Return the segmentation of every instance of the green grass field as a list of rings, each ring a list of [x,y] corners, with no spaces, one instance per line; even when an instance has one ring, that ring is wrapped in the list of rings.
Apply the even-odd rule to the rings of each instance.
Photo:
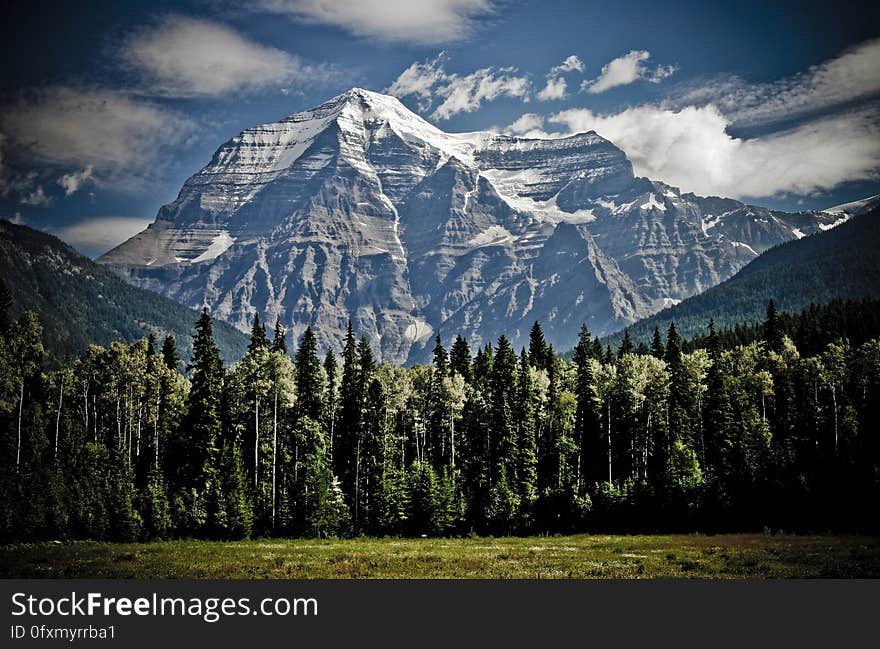
[[[803,577],[826,578],[880,577],[880,537],[753,535],[606,536],[594,535],[512,538],[436,539],[266,540],[235,542],[178,541],[141,544],[120,544],[91,542],[24,544],[0,547],[0,577],[55,578],[539,578],[780,578]]]

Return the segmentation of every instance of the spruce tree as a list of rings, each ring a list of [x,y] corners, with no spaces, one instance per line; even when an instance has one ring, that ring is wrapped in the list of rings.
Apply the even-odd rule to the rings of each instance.
[[[574,352],[573,360],[576,366],[576,383],[575,387],[576,409],[574,427],[574,438],[579,447],[578,465],[576,470],[579,490],[585,484],[602,481],[603,451],[596,405],[595,381],[591,359],[591,347],[590,332],[584,323],[579,333],[578,342]]]
[[[528,356],[530,364],[539,369],[547,370],[548,349],[542,329],[538,321],[535,321],[530,332],[530,339]]]
[[[517,482],[517,464],[516,451],[518,444],[513,417],[513,403],[516,397],[515,390],[516,385],[517,357],[508,339],[503,335],[499,338],[497,349],[494,358],[490,380],[491,400],[491,469],[490,480],[492,484],[502,476],[502,470],[513,485]]]
[[[359,438],[363,404],[361,400],[360,381],[360,372],[356,342],[351,322],[349,321],[342,357],[343,363],[339,402],[339,411],[337,431],[338,445],[335,439],[333,457],[336,475],[340,478],[343,491],[347,499],[353,498],[355,475],[355,456]]]
[[[522,349],[517,376],[516,395],[514,409],[514,419],[516,423],[518,444],[517,457],[518,490],[520,510],[519,516],[521,526],[525,529],[531,525],[533,513],[532,509],[537,498],[537,459],[536,436],[536,400],[532,375],[532,367],[529,355]]]
[[[325,429],[327,433],[328,443],[328,451],[331,462],[334,462],[333,458],[334,454],[334,442],[336,434],[336,427],[339,393],[339,385],[340,381],[338,364],[333,349],[328,347],[325,357],[323,365],[326,383],[325,416]]]
[[[471,351],[467,339],[459,335],[457,335],[450,352],[450,371],[458,374],[462,376],[466,383],[470,384],[473,380]]]
[[[255,313],[248,350],[247,351],[252,352],[257,349],[269,349],[269,343],[264,325],[260,322],[259,315]]]
[[[177,372],[181,361],[174,336],[168,333],[163,342],[162,351],[162,357],[164,365],[170,370]]]
[[[784,335],[780,325],[779,318],[774,300],[770,299],[767,306],[766,317],[763,327],[764,339],[769,349],[780,354],[783,348],[783,341]]]
[[[303,335],[295,358],[297,399],[296,412],[298,418],[307,417],[313,421],[319,423],[323,421],[324,413],[324,395],[325,387],[322,367],[317,351],[317,340],[311,328],[307,327]]]
[[[169,461],[175,488],[185,491],[184,503],[188,510],[184,515],[191,520],[200,520],[199,502],[212,480],[216,480],[216,455],[222,428],[221,409],[224,375],[224,369],[214,337],[212,320],[205,307],[196,325],[193,344],[192,377],[186,407],[187,414],[169,453]]]
[[[631,339],[629,334],[629,330],[625,328],[624,333],[621,345],[618,351],[617,359],[623,358],[624,355],[628,354],[632,354],[634,351],[634,347]]]
[[[664,359],[666,351],[665,345],[662,340],[661,334],[658,326],[655,326],[651,346],[651,354],[658,359]]]

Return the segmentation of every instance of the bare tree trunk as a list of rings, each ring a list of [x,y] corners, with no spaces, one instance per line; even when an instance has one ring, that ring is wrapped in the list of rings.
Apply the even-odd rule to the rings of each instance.
[[[276,478],[277,456],[277,406],[278,402],[277,385],[274,396],[273,413],[273,437],[272,460],[272,524],[274,532],[276,521]]]
[[[354,519],[355,525],[354,527],[356,535],[360,532],[359,527],[359,479],[360,457],[360,439],[358,439],[356,447],[356,456],[355,479],[355,514]]]
[[[54,448],[54,458],[57,463],[58,457],[58,449],[59,439],[60,421],[62,406],[63,396],[64,380],[62,375],[60,383],[59,396],[56,418],[56,424]]]
[[[612,479],[612,449],[611,426],[611,411],[610,398],[607,404],[607,434],[608,456],[608,482],[611,483]]]
[[[451,466],[454,470],[455,466],[455,435],[454,418],[454,414],[450,411],[450,432],[451,454]]]
[[[838,452],[838,411],[836,395],[836,386],[832,386],[833,413],[834,427],[834,451],[836,456]]]
[[[20,468],[21,441],[22,437],[21,431],[22,427],[22,418],[24,398],[25,388],[24,383],[24,378],[22,377],[20,392],[18,415],[17,437],[16,456],[16,472],[19,472]]]
[[[258,485],[259,448],[259,409],[260,401],[258,396],[255,401],[255,436],[254,479],[254,484],[255,492],[257,491]],[[255,494],[256,499],[256,493]]]
[[[158,428],[159,418],[159,413],[161,401],[161,388],[157,382],[156,404],[154,420],[154,437],[153,441],[154,445],[154,469],[156,473],[158,473],[159,465],[159,432]]]

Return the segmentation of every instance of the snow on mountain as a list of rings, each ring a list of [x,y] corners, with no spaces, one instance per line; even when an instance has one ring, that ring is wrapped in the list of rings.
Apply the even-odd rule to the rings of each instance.
[[[768,247],[834,225],[840,216],[819,212],[787,214],[716,197],[699,197],[635,175],[623,151],[592,131],[550,141],[486,133],[448,134],[417,116],[393,97],[355,88],[313,109],[245,131],[223,144],[205,167],[187,180],[175,201],[162,207],[151,226],[99,259],[133,284],[151,288],[195,308],[206,306],[217,316],[246,331],[255,312],[270,322],[277,316],[297,336],[313,324],[322,343],[339,347],[349,318],[382,357],[398,362],[424,360],[429,354],[433,332],[467,334],[474,342],[491,341],[506,331],[517,345],[524,343],[533,320],[542,319],[549,340],[562,349],[572,344],[582,321],[601,335],[723,281]]]

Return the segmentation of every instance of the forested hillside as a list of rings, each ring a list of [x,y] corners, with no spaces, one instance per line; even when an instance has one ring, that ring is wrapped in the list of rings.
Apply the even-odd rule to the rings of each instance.
[[[708,290],[636,323],[628,328],[633,342],[649,342],[655,327],[665,330],[674,321],[682,335],[688,337],[705,333],[707,323],[711,317],[721,327],[733,327],[738,324],[760,322],[768,301],[774,299],[779,310],[792,313],[805,309],[811,304],[822,304],[837,300],[880,299],[880,208],[875,207],[830,230],[777,246],[761,255],[728,280]],[[606,340],[613,345],[619,345],[623,334],[619,332]]]
[[[741,346],[711,330],[704,347],[688,353],[674,325],[648,347],[603,348],[584,327],[571,363],[555,355],[536,322],[528,348],[516,353],[506,337],[475,351],[459,336],[448,350],[437,338],[432,365],[407,368],[375,363],[370,345],[349,328],[344,349],[320,355],[313,332],[307,329],[292,358],[281,327],[270,337],[257,319],[246,355],[232,369],[223,369],[208,312],[198,318],[191,379],[182,376],[173,340],[148,340],[97,347],[59,370],[45,370],[40,320],[32,312],[0,320],[0,408],[3,460],[0,464],[0,535],[7,540],[52,538],[145,539],[190,536],[226,539],[261,536],[506,534],[610,530],[875,529],[880,484],[880,335],[854,344],[831,330],[815,351],[798,350],[771,307],[758,339]]]
[[[190,357],[192,325],[198,316],[196,312],[156,293],[128,285],[105,267],[95,263],[55,237],[8,221],[0,221],[0,274],[11,297],[11,310],[15,315],[29,309],[38,313],[45,332],[43,340],[48,363],[55,365],[83,354],[91,343],[108,346],[112,341],[132,342],[153,333],[160,336],[171,334],[180,342],[181,352],[186,359]],[[218,323],[216,333],[224,362],[231,363],[242,357],[247,345],[247,337],[230,325]]]

